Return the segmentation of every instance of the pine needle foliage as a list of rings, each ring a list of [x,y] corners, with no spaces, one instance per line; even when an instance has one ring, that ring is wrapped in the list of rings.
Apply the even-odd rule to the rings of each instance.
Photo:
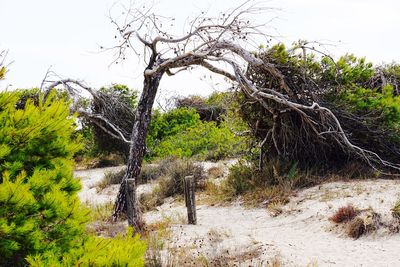
[[[40,254],[50,250],[57,255],[65,253],[77,240],[84,232],[87,211],[81,208],[77,193],[81,187],[79,181],[72,177],[72,156],[80,147],[77,138],[75,142],[71,137],[74,131],[74,125],[75,117],[69,115],[68,103],[62,100],[54,101],[54,95],[43,103],[39,101],[36,105],[29,99],[25,105],[24,109],[18,109],[17,104],[22,92],[1,92],[0,97],[0,207],[0,255],[0,266],[22,266],[26,264],[25,257],[31,254]]]

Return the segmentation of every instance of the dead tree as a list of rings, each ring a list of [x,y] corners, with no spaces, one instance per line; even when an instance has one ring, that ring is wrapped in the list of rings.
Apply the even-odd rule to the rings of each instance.
[[[145,140],[151,117],[151,113],[160,81],[164,74],[173,75],[194,67],[202,67],[214,73],[224,76],[244,92],[246,96],[261,104],[267,112],[276,113],[270,106],[271,102],[279,105],[282,112],[289,110],[298,114],[304,128],[318,139],[322,140],[328,136],[339,146],[350,154],[359,157],[372,166],[377,163],[400,170],[399,166],[384,160],[376,153],[357,146],[350,142],[339,121],[331,110],[315,102],[311,104],[302,104],[289,100],[294,91],[285,81],[285,77],[273,63],[258,58],[246,48],[251,44],[257,43],[254,38],[262,37],[269,38],[263,25],[253,25],[250,18],[257,14],[264,13],[270,9],[252,5],[248,2],[232,10],[222,13],[216,17],[210,17],[203,13],[189,23],[186,33],[182,36],[176,36],[163,30],[163,25],[173,23],[174,19],[155,15],[151,10],[143,7],[137,8],[130,8],[125,11],[126,16],[121,24],[116,20],[111,19],[118,31],[119,44],[112,49],[117,49],[117,61],[124,60],[128,52],[132,52],[144,59],[147,63],[143,73],[144,79],[142,92],[135,115],[135,121],[129,139],[115,128],[112,133],[127,142],[130,146],[129,157],[126,171],[115,204],[112,217],[116,219],[127,210],[126,179],[136,180],[141,170],[142,160],[145,154]],[[245,73],[248,66],[254,67],[268,73],[278,81],[276,88],[261,88],[251,82]],[[65,84],[72,93],[76,93],[71,86],[74,82],[91,93],[95,98],[97,93],[92,89],[72,80],[64,80],[53,83],[50,87],[60,84]],[[136,198],[134,203],[130,202],[131,209],[130,214],[136,214],[135,219],[131,224],[137,229],[141,227],[141,219]],[[264,138],[274,140],[274,130],[270,129]],[[89,116],[97,116],[100,114],[85,114]],[[138,51],[145,51],[141,55]],[[112,122],[106,121],[111,126]]]

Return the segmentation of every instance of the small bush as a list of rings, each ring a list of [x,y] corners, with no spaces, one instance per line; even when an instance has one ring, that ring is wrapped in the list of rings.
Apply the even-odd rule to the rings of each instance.
[[[357,209],[353,206],[351,205],[347,205],[347,206],[339,208],[335,213],[335,214],[328,219],[336,223],[342,223],[350,221],[355,217],[358,213]]]
[[[140,173],[138,179],[138,183],[141,184],[146,183],[148,182],[156,179],[164,173],[165,173],[165,164],[171,160],[168,158],[160,161],[159,164],[145,164],[143,165]]]
[[[230,168],[228,177],[226,183],[231,189],[232,193],[235,195],[239,195],[245,192],[255,188],[255,183],[257,178],[255,177],[254,173],[253,168],[251,165],[247,165],[242,162],[239,163],[234,165]]]
[[[264,188],[274,186],[283,186],[291,188],[300,188],[312,185],[319,181],[319,177],[305,171],[301,172],[298,171],[296,163],[283,162],[276,160],[272,160],[260,170],[253,162],[240,162],[232,166],[229,173],[227,181],[231,187],[235,194],[241,194],[247,191],[259,188]]]
[[[287,203],[290,196],[293,192],[293,190],[304,184],[310,178],[306,175],[297,173],[294,168],[279,170],[278,165],[268,165],[263,170],[259,170],[254,164],[245,161],[241,161],[230,168],[227,178],[219,185],[207,184],[207,191],[211,197],[217,200],[228,201],[235,197],[241,195],[246,205],[253,206],[259,206],[260,204],[264,207],[268,207],[272,203]]]
[[[297,165],[284,162],[272,161],[261,170],[252,162],[241,161],[231,167],[227,178],[220,186],[220,195],[223,194],[225,199],[230,199],[241,194],[246,204],[253,206],[262,203],[268,205],[273,202],[287,203],[288,199],[295,189],[313,185],[319,182],[320,178],[317,176],[305,171],[301,172],[297,171]]]
[[[53,254],[29,256],[27,260],[31,267],[54,266],[116,266],[139,267],[144,266],[144,258],[146,250],[146,243],[140,239],[139,235],[133,235],[133,230],[130,228],[124,236],[120,234],[113,238],[106,238],[93,236],[89,236],[79,247],[63,255],[61,261],[58,256]]]
[[[350,221],[350,222],[347,226],[347,235],[351,237],[356,239],[363,235],[364,234],[366,229],[365,228],[364,220],[362,218],[358,217],[357,217]]]

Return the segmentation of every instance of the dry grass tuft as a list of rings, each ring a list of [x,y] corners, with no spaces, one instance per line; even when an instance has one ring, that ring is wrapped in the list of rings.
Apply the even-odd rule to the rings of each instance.
[[[358,210],[353,206],[352,205],[348,205],[343,207],[342,207],[337,210],[334,215],[329,218],[332,222],[338,223],[342,223],[350,221],[358,214]]]
[[[348,236],[354,238],[354,239],[358,239],[361,236],[366,232],[365,224],[363,219],[359,217],[355,217],[347,226],[347,227],[346,231]]]
[[[109,221],[111,217],[111,215],[113,208],[114,205],[113,202],[107,202],[103,204],[93,205],[88,205],[88,207],[90,210],[90,220],[93,221]]]
[[[364,224],[365,228],[365,232],[368,233],[373,232],[379,229],[382,224],[381,215],[377,213],[372,210],[370,210],[366,212],[366,214],[362,217]]]
[[[152,192],[148,193],[141,194],[139,197],[139,202],[141,211],[144,212],[151,211],[155,209],[158,206],[162,205],[164,201],[164,197],[161,191],[159,186],[157,184],[153,190]]]
[[[269,213],[272,217],[275,217],[283,213],[283,205],[286,204],[281,202],[281,201],[275,201],[271,203],[267,206],[267,209]]]
[[[98,236],[106,237],[110,237],[111,238],[115,237],[119,234],[123,235],[127,232],[126,231],[128,225],[124,222],[98,221],[96,222],[90,223],[87,227],[87,229],[88,233],[92,233]]]
[[[210,179],[215,179],[223,177],[225,173],[224,168],[225,167],[219,166],[215,166],[210,168],[209,168],[207,172],[209,180]]]
[[[109,171],[105,173],[103,178],[96,186],[96,190],[98,193],[100,192],[109,186],[115,184],[120,184],[122,180],[125,173],[125,168],[115,172]]]
[[[170,162],[162,168],[163,172],[159,180],[160,189],[162,196],[167,197],[174,196],[178,194],[183,194],[183,181],[185,176],[193,175],[197,183],[205,178],[203,166],[196,164],[189,160],[176,159],[176,160]]]

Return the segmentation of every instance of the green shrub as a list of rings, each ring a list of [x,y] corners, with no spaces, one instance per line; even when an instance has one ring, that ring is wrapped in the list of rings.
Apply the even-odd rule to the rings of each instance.
[[[394,94],[394,89],[392,85],[386,85],[380,90],[373,90],[361,87],[357,87],[353,89],[349,89],[344,91],[341,95],[342,100],[350,104],[350,108],[354,111],[374,112],[380,114],[383,119],[380,123],[397,131],[399,131],[400,127],[400,96]]]
[[[79,181],[72,177],[72,156],[81,146],[71,138],[75,127],[75,117],[69,116],[68,103],[61,100],[54,101],[54,94],[43,104],[40,100],[36,105],[28,99],[23,109],[17,109],[16,105],[21,93],[1,92],[0,97],[0,207],[0,255],[0,265],[17,266],[25,265],[25,256],[50,252],[59,256],[66,252],[77,243],[84,232],[87,211],[81,208],[77,193],[81,187]]]
[[[148,132],[146,143],[150,151],[150,156],[154,155],[154,150],[158,145],[164,139],[175,135],[182,132],[191,127],[193,127],[199,123],[200,123],[199,115],[194,109],[182,108],[178,108],[170,111],[166,113],[161,113],[157,111],[154,112]]]
[[[240,163],[233,165],[229,170],[229,174],[226,183],[231,189],[234,195],[239,195],[255,188],[254,179],[255,179],[254,174],[253,166],[249,164],[245,164],[241,162]]]
[[[107,238],[91,236],[89,237],[76,248],[63,255],[62,259],[60,262],[58,255],[50,254],[44,256],[40,255],[34,256],[29,256],[27,260],[32,267],[53,266],[63,266],[67,267],[72,266],[80,266],[84,267],[95,266],[116,266],[137,267],[144,266],[144,255],[146,251],[146,246],[145,242],[140,240],[138,235],[133,235],[132,229],[129,229],[124,237],[120,234],[113,238]]]
[[[164,157],[172,155],[182,158],[189,158],[195,156],[199,159],[206,159],[217,160],[228,157],[232,157],[237,155],[244,150],[245,144],[242,138],[235,135],[225,124],[217,126],[215,122],[200,122],[195,126],[184,131],[180,132],[161,141],[153,150],[154,154],[160,157]]]

